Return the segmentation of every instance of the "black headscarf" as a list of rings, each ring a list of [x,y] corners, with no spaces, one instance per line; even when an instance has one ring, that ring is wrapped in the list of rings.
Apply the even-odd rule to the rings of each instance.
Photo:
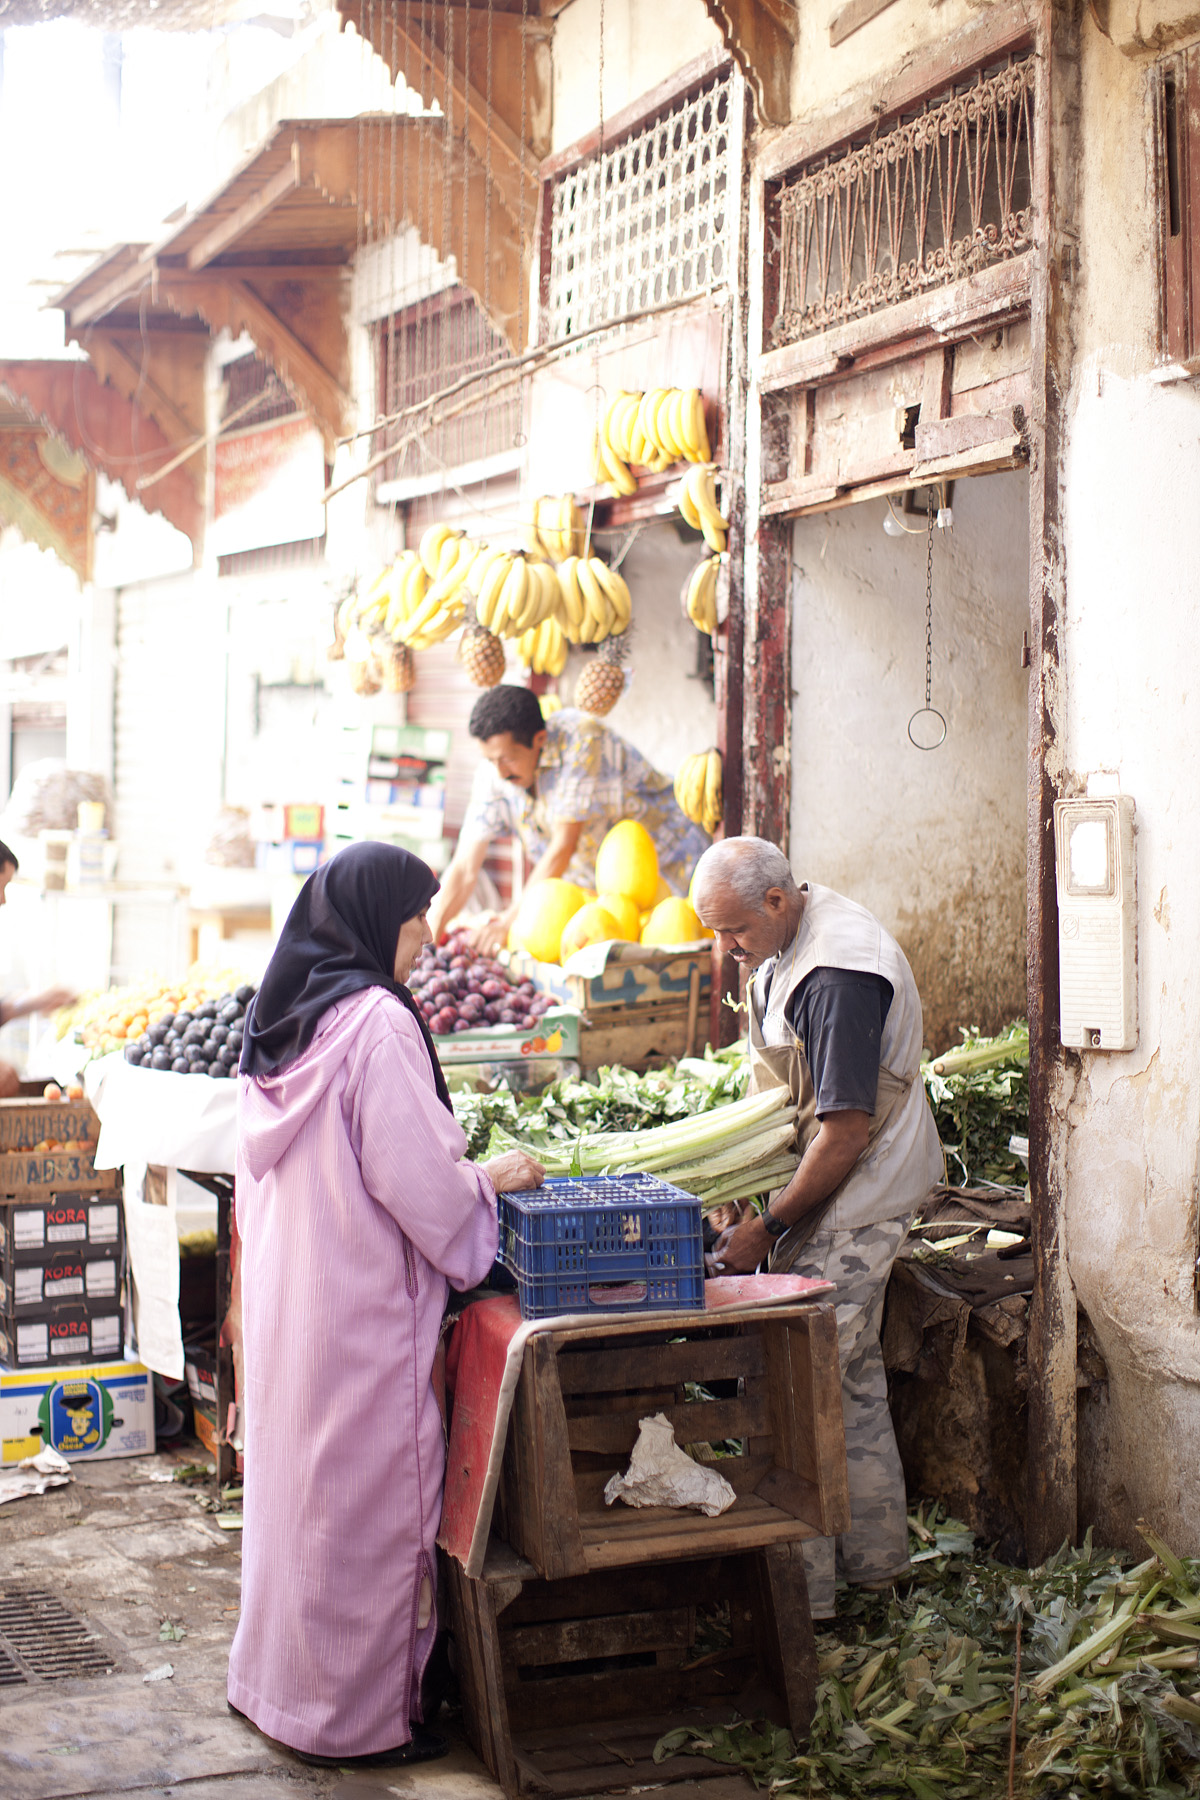
[[[322,1015],[338,1000],[367,987],[379,986],[394,994],[413,1013],[427,1047],[439,1098],[449,1110],[450,1097],[429,1030],[408,988],[394,980],[395,951],[400,927],[425,909],[441,884],[422,860],[399,847],[373,842],[349,844],[307,880],[290,912],[258,992],[247,1010],[239,1072],[250,1076],[275,1072],[301,1054],[311,1043]]]

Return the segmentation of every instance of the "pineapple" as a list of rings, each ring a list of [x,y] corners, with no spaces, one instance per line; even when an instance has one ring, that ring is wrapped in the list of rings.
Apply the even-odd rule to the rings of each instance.
[[[622,695],[626,680],[625,660],[628,649],[628,633],[608,637],[580,676],[575,689],[575,706],[598,716],[603,716],[610,712]]]
[[[393,642],[386,646],[381,656],[384,691],[395,693],[409,692],[415,684],[415,664],[412,650],[407,645]]]
[[[458,655],[471,682],[478,687],[492,687],[502,681],[505,671],[505,651],[500,639],[477,623],[464,629],[459,645]]]

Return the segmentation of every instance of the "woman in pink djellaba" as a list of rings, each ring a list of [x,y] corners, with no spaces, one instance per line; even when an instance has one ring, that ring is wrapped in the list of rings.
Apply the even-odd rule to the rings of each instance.
[[[343,850],[304,884],[247,1017],[240,1074],[236,1217],[241,1240],[245,1367],[245,1485],[241,1611],[229,1665],[229,1705],[269,1738],[315,1763],[419,1761],[445,1753],[446,1741],[422,1723],[421,1678],[435,1638],[435,1540],[440,1518],[445,1455],[443,1428],[431,1376],[448,1286],[465,1291],[487,1276],[497,1249],[496,1190],[539,1186],[542,1169],[521,1152],[478,1166],[462,1160],[466,1147],[427,1028],[404,984],[419,950],[431,938],[425,915],[439,883],[423,862],[396,847],[366,842]]]

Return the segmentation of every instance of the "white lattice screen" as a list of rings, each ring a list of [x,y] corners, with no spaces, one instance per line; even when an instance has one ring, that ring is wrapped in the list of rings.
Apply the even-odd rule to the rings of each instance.
[[[638,129],[558,177],[553,186],[550,225],[550,260],[544,340],[561,341],[597,325],[711,290],[729,281],[728,155],[731,76],[726,72],[693,93],[674,102]]]

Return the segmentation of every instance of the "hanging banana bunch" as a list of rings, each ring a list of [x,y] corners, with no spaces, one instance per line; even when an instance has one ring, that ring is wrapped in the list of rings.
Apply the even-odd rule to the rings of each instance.
[[[567,560],[558,573],[564,602],[560,617],[565,634],[572,643],[597,644],[609,636],[622,634],[630,623],[632,603],[629,589],[623,577],[597,557],[589,556]]]
[[[467,577],[479,554],[479,547],[461,533],[441,524],[427,528],[416,555],[416,566],[409,565],[405,571],[402,589],[396,600],[395,618],[391,631],[392,640],[419,651],[442,641],[460,626],[466,613]]]
[[[685,585],[682,596],[682,609],[686,617],[697,629],[714,638],[718,625],[717,584],[722,559],[719,554],[704,557]]]
[[[476,616],[480,626],[499,637],[516,638],[558,615],[562,604],[562,590],[556,570],[548,562],[530,560],[523,552],[505,552],[496,553],[485,568],[476,602]]]
[[[684,815],[712,835],[723,820],[723,765],[720,751],[714,748],[706,753],[693,755],[684,758],[675,777],[674,790],[676,801]]]
[[[698,465],[688,470],[680,483],[679,496],[680,511],[686,523],[694,530],[699,530],[712,550],[718,553],[725,551],[729,520],[721,513],[716,497],[715,474],[711,465]]]
[[[641,393],[622,389],[610,404],[596,437],[593,459],[596,479],[607,483],[617,495],[628,496],[637,488],[629,466],[637,465],[657,474],[679,460],[706,464],[711,458],[702,394],[698,388],[657,388]]]
[[[516,650],[521,662],[535,674],[557,676],[564,671],[568,654],[568,641],[555,617],[547,617],[536,627],[524,633],[517,639]]]
[[[573,554],[580,554],[583,548],[584,522],[573,495],[567,494],[559,497],[545,496],[533,500],[530,510],[530,520],[524,531],[525,549],[533,557],[542,556],[558,564]]]

